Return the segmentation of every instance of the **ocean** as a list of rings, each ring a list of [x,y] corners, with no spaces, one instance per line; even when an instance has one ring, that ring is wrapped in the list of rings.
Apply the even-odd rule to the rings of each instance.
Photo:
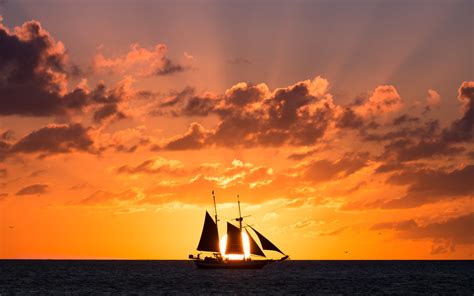
[[[121,294],[148,295],[159,294],[182,294],[195,295],[210,294],[283,295],[291,294],[306,295],[373,295],[377,294],[408,295],[474,295],[474,261],[299,261],[295,260],[273,263],[260,270],[198,270],[191,261],[185,261],[71,260],[0,260],[0,295],[22,294],[71,294],[75,295],[98,294],[112,295]]]

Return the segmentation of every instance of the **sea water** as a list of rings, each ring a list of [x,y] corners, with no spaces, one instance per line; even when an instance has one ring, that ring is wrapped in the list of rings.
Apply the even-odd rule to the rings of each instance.
[[[474,261],[295,261],[275,262],[260,270],[198,270],[191,261],[131,261],[35,260],[1,260],[0,265],[0,295],[19,294],[134,294],[142,295],[165,294],[229,294],[278,295],[287,294],[326,295],[355,295],[391,294],[406,295],[412,294],[435,295],[474,295]]]

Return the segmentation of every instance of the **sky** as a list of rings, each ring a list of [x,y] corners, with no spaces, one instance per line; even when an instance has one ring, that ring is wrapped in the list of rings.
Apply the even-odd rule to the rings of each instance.
[[[216,192],[220,234],[225,233],[225,223],[238,215],[237,194],[246,220],[293,259],[473,259],[474,230],[474,39],[473,2],[468,0],[400,1],[198,1],[61,1],[3,0],[0,9],[0,258],[145,259],[184,259],[197,248],[206,210],[214,214],[211,191]],[[267,256],[279,257],[270,250]]]

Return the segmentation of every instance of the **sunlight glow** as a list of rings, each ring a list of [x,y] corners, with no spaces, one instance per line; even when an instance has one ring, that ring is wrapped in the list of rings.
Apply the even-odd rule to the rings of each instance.
[[[238,254],[225,254],[226,247],[227,243],[227,234],[226,234],[221,238],[219,243],[221,256],[227,259],[232,260],[242,260],[242,259],[250,257],[250,242],[247,233],[243,232],[241,232],[244,251],[244,255]]]

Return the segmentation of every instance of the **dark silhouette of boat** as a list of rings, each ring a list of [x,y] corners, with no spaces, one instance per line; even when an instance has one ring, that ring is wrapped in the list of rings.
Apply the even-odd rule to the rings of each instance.
[[[243,226],[243,219],[240,207],[240,201],[238,198],[239,218],[232,219],[240,223],[238,227],[227,221],[227,239],[225,245],[225,250],[220,250],[220,245],[217,222],[219,221],[217,215],[217,210],[214,191],[212,191],[215,213],[215,221],[207,211],[205,217],[203,229],[197,250],[203,252],[209,252],[213,255],[201,258],[202,252],[195,256],[190,254],[189,257],[195,263],[198,268],[207,269],[261,269],[266,265],[273,262],[286,260],[290,257],[285,254],[269,240],[251,226],[249,225]],[[285,256],[277,260],[271,259],[267,259],[263,250],[269,250],[278,252]],[[249,247],[246,254],[244,248],[243,237],[247,234]],[[261,245],[261,249],[248,230],[248,228],[252,230],[258,238]],[[256,256],[261,259],[252,259],[250,255]]]

